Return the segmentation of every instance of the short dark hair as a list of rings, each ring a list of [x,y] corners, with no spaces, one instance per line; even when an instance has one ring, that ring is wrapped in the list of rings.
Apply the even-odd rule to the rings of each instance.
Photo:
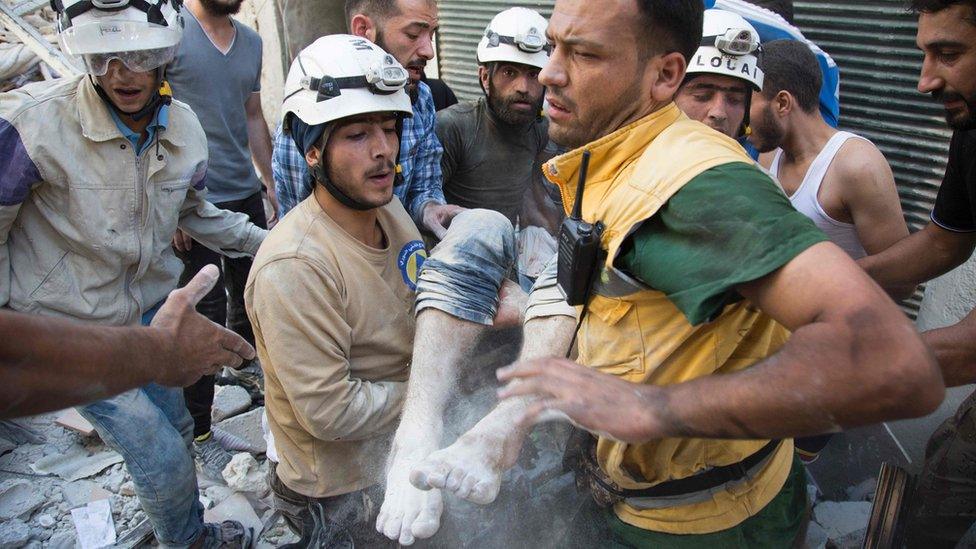
[[[351,30],[349,28],[352,18],[357,14],[362,14],[366,15],[378,23],[390,17],[398,15],[401,11],[397,0],[345,0],[345,15],[347,30]]]
[[[765,74],[763,89],[763,96],[770,100],[781,91],[787,91],[794,97],[802,110],[810,114],[818,108],[820,91],[822,86],[822,75],[817,58],[804,42],[792,40],[776,40],[764,44],[760,59],[760,66]]]
[[[972,24],[976,25],[976,0],[910,0],[909,5],[909,11],[916,15],[924,13],[928,14],[933,13],[937,13],[954,5],[961,4],[970,6],[970,15],[966,20]]]
[[[689,63],[701,42],[702,34],[704,6],[701,0],[636,0],[640,16],[638,20],[638,37],[642,39],[642,51],[646,57],[663,53],[680,52]]]

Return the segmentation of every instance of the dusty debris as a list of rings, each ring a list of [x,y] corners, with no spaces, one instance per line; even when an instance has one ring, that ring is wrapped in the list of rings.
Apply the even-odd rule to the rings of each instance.
[[[46,503],[45,495],[40,492],[25,479],[3,481],[0,485],[0,520],[7,520],[27,515]]]
[[[36,521],[38,525],[45,529],[53,527],[56,523],[55,519],[49,514],[44,513],[38,516]]]
[[[87,437],[95,435],[95,430],[91,423],[86,419],[74,408],[70,408],[60,412],[55,420],[55,424],[74,431]]]
[[[77,538],[74,531],[65,530],[54,534],[48,541],[48,547],[51,549],[72,549],[76,546]]]
[[[235,416],[218,423],[216,427],[246,440],[250,447],[249,452],[257,454],[264,454],[267,448],[261,427],[261,418],[265,408],[262,406],[254,409],[246,413]]]
[[[29,427],[20,421],[10,420],[0,421],[0,438],[3,438],[17,445],[30,444],[43,444],[45,439]]]
[[[30,530],[26,523],[18,519],[14,519],[0,523],[0,547],[14,549],[22,547],[27,543],[30,537]]]
[[[235,493],[220,504],[209,510],[205,511],[204,518],[206,522],[215,523],[219,523],[226,520],[235,520],[242,523],[245,527],[249,527],[253,528],[255,533],[260,532],[262,528],[262,523],[247,498],[241,494]]]
[[[131,481],[125,481],[120,487],[118,493],[123,496],[135,496],[136,494],[134,483]]]
[[[877,478],[873,477],[864,480],[856,486],[848,487],[845,491],[847,496],[847,500],[852,501],[872,501],[877,488]]]
[[[5,438],[0,437],[0,456],[12,450],[17,447],[17,444]]]
[[[102,499],[108,499],[113,495],[94,482],[86,480],[78,480],[62,486],[62,494],[64,499],[64,503],[71,509],[87,505],[88,503]]]
[[[84,507],[73,509],[71,514],[77,534],[79,543],[83,549],[94,549],[114,544],[116,540],[116,533],[110,505],[108,500],[99,500],[90,503]]]
[[[212,408],[212,419],[215,423],[237,415],[248,410],[251,405],[252,401],[250,394],[243,387],[232,385],[218,386],[215,391],[213,407]]]
[[[251,454],[245,453],[237,453],[231,460],[221,473],[229,488],[241,492],[262,492],[266,490],[267,484],[265,477],[266,473],[260,466],[257,461]]]
[[[825,531],[831,544],[839,548],[852,547],[860,547],[865,534],[870,516],[872,506],[871,502],[841,502],[825,501],[820,503],[814,508],[813,515],[815,520]]]
[[[91,456],[81,445],[74,445],[66,453],[47,455],[30,466],[35,472],[43,474],[54,474],[70,482],[90,477],[99,473],[110,466],[124,461],[122,456],[114,451],[103,451]]]

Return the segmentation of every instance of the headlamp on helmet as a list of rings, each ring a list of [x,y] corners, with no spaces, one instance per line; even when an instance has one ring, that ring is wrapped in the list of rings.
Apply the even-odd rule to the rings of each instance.
[[[316,102],[322,102],[340,96],[342,89],[352,89],[365,88],[376,95],[391,95],[403,89],[409,80],[409,74],[390,54],[384,56],[381,64],[375,64],[366,69],[362,76],[334,77],[327,75],[320,77],[304,76],[301,80],[301,89],[294,91],[291,95],[303,90],[317,91]],[[304,67],[299,56],[299,65],[305,74]]]
[[[488,40],[487,47],[497,47],[502,44],[505,44],[517,47],[521,51],[527,53],[536,53],[540,52],[551,53],[551,48],[546,39],[537,28],[531,27],[527,33],[510,36],[501,35],[491,29],[487,29],[485,35]]]
[[[723,34],[703,39],[702,46],[713,46],[723,53],[732,56],[740,56],[752,54],[760,48],[760,41],[758,35],[749,29],[744,29],[730,28]]]

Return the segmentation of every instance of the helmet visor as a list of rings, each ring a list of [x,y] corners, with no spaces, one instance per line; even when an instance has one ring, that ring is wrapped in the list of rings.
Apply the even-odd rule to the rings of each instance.
[[[86,54],[81,56],[87,72],[94,76],[104,76],[107,72],[111,61],[118,60],[127,68],[132,71],[141,73],[151,71],[171,62],[176,54],[178,46],[169,46],[171,47],[119,52]]]

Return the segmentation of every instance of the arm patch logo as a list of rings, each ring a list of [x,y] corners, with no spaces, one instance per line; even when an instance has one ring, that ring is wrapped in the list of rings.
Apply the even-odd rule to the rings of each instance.
[[[404,282],[412,291],[416,291],[417,287],[417,283],[421,269],[428,256],[423,242],[419,240],[415,240],[406,244],[401,250],[398,255],[397,264]]]

